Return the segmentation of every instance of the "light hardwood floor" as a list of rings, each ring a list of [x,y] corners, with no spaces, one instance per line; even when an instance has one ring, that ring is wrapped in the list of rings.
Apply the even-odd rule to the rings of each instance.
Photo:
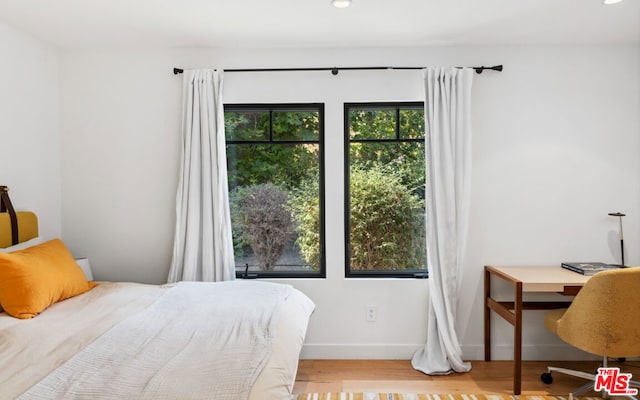
[[[293,393],[354,391],[422,393],[512,394],[512,379],[513,363],[509,361],[472,361],[472,370],[468,373],[454,374],[443,376],[429,376],[414,370],[408,360],[301,360]],[[522,382],[522,395],[567,395],[587,382],[583,379],[571,377],[557,373],[553,374],[554,382],[550,385],[543,384],[539,378],[549,365],[594,372],[598,366],[598,362],[542,362],[524,361],[523,365]],[[640,361],[628,361],[624,363],[610,362],[610,367],[619,367],[625,372],[631,373],[636,381],[640,376]],[[583,396],[597,396],[597,393],[591,392]]]

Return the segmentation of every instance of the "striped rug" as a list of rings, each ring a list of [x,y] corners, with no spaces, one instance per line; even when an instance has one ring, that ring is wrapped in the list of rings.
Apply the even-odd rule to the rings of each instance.
[[[429,394],[399,393],[379,393],[361,392],[357,393],[349,392],[334,392],[332,393],[314,393],[294,394],[291,400],[569,400],[569,396],[550,396],[542,395],[514,396],[508,395],[474,394]],[[601,400],[600,398],[594,397],[578,397],[573,400]]]

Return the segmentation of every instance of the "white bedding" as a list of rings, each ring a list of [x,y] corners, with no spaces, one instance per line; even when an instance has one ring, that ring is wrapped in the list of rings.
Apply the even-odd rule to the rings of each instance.
[[[181,287],[103,283],[88,293],[56,304],[34,319],[20,321],[0,313],[0,398],[14,398],[23,394],[25,398],[106,398],[226,398],[255,400],[288,398],[295,378],[298,357],[313,304],[305,295],[287,286],[256,282],[239,281],[220,284],[187,284]],[[217,339],[209,339],[213,333],[200,334],[212,321],[221,322],[222,316],[211,317],[212,308],[193,307],[195,315],[186,314],[190,305],[202,300],[188,297],[212,285],[224,291],[245,294],[225,305],[246,324],[242,328],[236,323],[220,323],[216,335],[224,335],[226,347]],[[261,315],[267,329],[264,333],[254,331],[251,337],[263,337],[249,345],[234,343],[235,336],[247,336],[247,315],[254,311]],[[275,290],[283,298],[272,314],[251,306],[259,302],[249,294]],[[244,351],[245,362],[253,365],[244,371],[247,376],[231,377],[243,374],[231,367],[234,358],[224,358]],[[141,356],[130,349],[146,342],[156,342],[162,351],[153,350]],[[200,320],[199,329],[187,328],[187,322],[156,325],[155,320],[175,321],[181,317],[185,320]],[[137,314],[143,315],[145,329],[136,335],[129,335],[136,322],[130,319]],[[192,338],[201,335],[209,351],[200,351],[202,344],[194,344]],[[163,304],[174,305],[174,311],[163,311],[159,307]],[[168,334],[183,336],[183,347]],[[108,354],[106,361],[94,364]],[[125,337],[125,343],[113,337]],[[222,328],[234,326],[230,332]],[[211,357],[216,351],[219,357]],[[155,316],[148,311],[159,313]]]

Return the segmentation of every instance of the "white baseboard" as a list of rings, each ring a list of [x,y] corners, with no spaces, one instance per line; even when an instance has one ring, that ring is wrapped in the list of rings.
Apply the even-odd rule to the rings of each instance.
[[[522,359],[529,361],[543,361],[547,360],[568,361],[575,361],[598,360],[602,358],[588,353],[587,353],[568,345],[558,344],[552,344],[546,345],[540,344],[532,345],[522,345]],[[513,360],[513,345],[493,345],[491,353],[492,360]],[[470,360],[484,360],[484,345],[468,345],[462,347],[464,358]]]
[[[410,345],[398,344],[304,344],[300,356],[303,359],[411,359],[414,353],[424,345],[420,344]]]
[[[306,359],[411,359],[416,351],[422,348],[424,344],[407,345],[403,344],[312,344],[303,344],[300,358]],[[548,360],[568,361],[599,360],[600,358],[567,345],[557,344],[543,345],[538,344],[534,345],[523,345],[522,350],[523,360],[533,361]],[[492,350],[492,360],[513,360],[513,345],[493,345]],[[467,345],[462,347],[464,360],[484,360],[484,345]]]

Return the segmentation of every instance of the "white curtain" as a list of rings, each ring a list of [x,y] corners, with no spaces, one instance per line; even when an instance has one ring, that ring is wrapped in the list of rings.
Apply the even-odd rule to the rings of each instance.
[[[176,200],[176,224],[173,255],[168,281],[219,281],[235,279],[235,271],[229,206],[222,93],[223,75],[221,71],[209,70],[184,70],[183,78],[182,161]]]
[[[461,266],[465,247],[470,202],[471,126],[470,100],[473,70],[453,68],[428,68],[423,71],[425,91],[426,204],[427,248],[429,279],[429,293],[428,328],[426,345],[414,355],[412,362],[414,368],[428,374],[446,374],[452,372],[468,372],[471,368],[470,363],[463,362],[462,355],[455,328]]]

